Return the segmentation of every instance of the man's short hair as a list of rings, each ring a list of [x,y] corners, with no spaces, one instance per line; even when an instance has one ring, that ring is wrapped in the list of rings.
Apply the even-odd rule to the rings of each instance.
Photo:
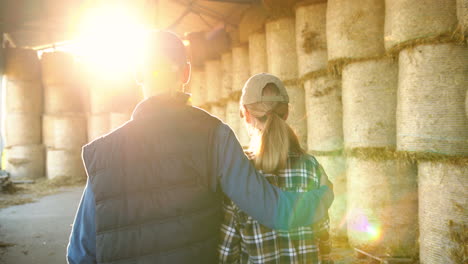
[[[187,63],[187,54],[186,49],[181,39],[174,33],[169,31],[156,30],[149,32],[147,41],[147,45],[145,46],[146,52],[144,61],[149,62],[153,60],[158,60],[159,56],[163,55],[170,59],[176,66],[180,66],[182,69]]]

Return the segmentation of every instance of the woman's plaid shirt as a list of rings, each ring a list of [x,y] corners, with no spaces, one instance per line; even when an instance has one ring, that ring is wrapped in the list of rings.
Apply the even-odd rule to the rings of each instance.
[[[319,263],[319,259],[324,263],[333,263],[329,258],[331,247],[329,236],[329,221],[328,217],[321,222],[311,226],[301,227],[287,231],[273,230],[262,225],[243,212],[231,201],[225,196],[224,205],[224,219],[221,228],[221,239],[218,249],[221,263]],[[276,175],[270,174],[264,174],[270,183],[274,184],[283,190],[300,192],[304,192],[319,187],[320,183],[320,178],[325,172],[314,157],[306,154],[294,154],[290,153],[288,158],[287,167]]]

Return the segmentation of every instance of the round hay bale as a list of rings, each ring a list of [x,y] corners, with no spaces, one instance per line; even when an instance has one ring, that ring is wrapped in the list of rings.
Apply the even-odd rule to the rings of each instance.
[[[46,52],[42,54],[41,62],[42,70],[42,80],[45,86],[71,86],[75,84],[75,65],[73,56],[69,53],[63,52]]]
[[[213,103],[220,99],[221,95],[222,83],[222,74],[221,76],[222,71],[221,60],[213,60],[205,62],[205,74],[206,72],[205,79],[206,83],[205,87],[207,88],[206,92],[207,98],[207,103]]]
[[[343,115],[343,131],[345,148],[349,149],[354,148],[374,147],[376,148],[383,147],[396,148],[396,106],[397,102],[396,98],[398,83],[398,64],[394,61],[390,59],[379,59],[352,63],[345,66],[342,73]]]
[[[256,74],[261,73],[268,72],[267,56],[266,49],[266,34],[263,32],[257,32],[259,33],[254,33],[249,36],[249,57],[250,75],[252,76]]]
[[[262,0],[263,4],[267,10],[270,17],[271,18],[293,17],[294,15],[294,10],[293,8],[295,5],[299,0]]]
[[[39,61],[36,50],[16,48],[5,48],[4,69],[4,76],[6,76],[6,79],[13,81],[31,81],[36,82],[40,81],[40,66]]]
[[[326,19],[326,26],[328,57],[329,61],[344,59],[352,59],[374,57],[383,55],[385,53],[383,35],[385,4],[385,0],[328,0]]]
[[[331,152],[343,149],[342,109],[341,88],[341,80],[331,76],[323,76],[309,80],[304,83],[305,91],[305,98],[307,113],[307,145],[309,151]]]
[[[222,121],[226,120],[226,108],[225,106],[213,105],[211,108],[211,114],[216,117]]]
[[[304,88],[300,85],[286,85],[286,89],[288,93],[290,102],[289,107],[289,113],[287,121],[298,137],[301,147],[305,149],[307,148],[307,123],[309,118],[307,117],[305,101],[305,92]]]
[[[37,114],[11,113],[5,116],[5,124],[4,131],[5,147],[20,145],[39,144],[41,143],[41,132],[42,128],[41,123],[41,116]]]
[[[421,263],[430,264],[434,264],[445,263],[449,264],[464,263],[466,260],[466,245],[468,220],[468,202],[467,198],[468,174],[468,166],[461,164],[459,165],[429,161],[419,162],[418,168],[419,200],[420,256]]]
[[[90,142],[97,138],[102,136],[110,132],[111,126],[110,117],[109,113],[102,113],[100,114],[95,114],[88,116],[88,141]]]
[[[43,115],[43,144],[48,148],[68,150],[81,148],[87,141],[87,123],[86,116],[82,114],[71,114],[67,115]]]
[[[5,95],[4,97],[5,113],[24,113],[35,114],[37,115],[43,113],[43,93],[41,83],[38,81],[12,81],[6,80],[5,85]]]
[[[347,195],[346,170],[345,169],[345,158],[342,156],[320,156],[316,155],[315,157],[325,171],[328,177],[333,184],[334,200],[332,205],[329,209],[330,225],[330,233],[332,237],[332,240],[341,241],[347,237],[346,217],[347,205],[346,207]]]
[[[50,85],[44,86],[44,112],[48,114],[74,113],[84,112],[84,100],[83,96],[77,87],[72,84],[66,85]]]
[[[468,119],[468,90],[467,88],[465,99],[465,112]]]
[[[264,25],[267,19],[268,14],[264,6],[259,4],[255,4],[247,9],[247,10],[241,19],[239,23],[239,35],[241,43],[246,43],[249,41],[249,37],[252,33],[264,30]]]
[[[131,114],[129,113],[123,113],[113,112],[109,114],[110,126],[110,130],[114,130],[118,128],[123,125],[131,119]]]
[[[464,100],[468,83],[468,49],[467,45],[443,44],[436,45],[423,45],[401,51],[399,58],[399,78],[397,114],[397,150],[401,151],[428,152],[446,155],[468,155],[468,120],[465,115],[465,104]]]
[[[457,5],[457,15],[459,26],[460,28],[461,26],[461,30],[464,35],[467,42],[468,44],[468,1],[466,0],[458,0],[456,1]]]
[[[385,13],[385,47],[388,51],[399,45],[404,45],[405,42],[412,41],[416,41],[423,38],[434,37],[446,34],[452,34],[457,24],[456,3],[454,0],[426,0],[423,5],[421,3],[410,0],[386,0]]]
[[[326,35],[326,18],[327,2],[315,4],[305,5],[297,7],[296,12],[296,27],[295,31],[296,35],[296,46],[299,77],[302,77],[308,73],[313,72],[327,68],[328,61]]]
[[[348,201],[348,239],[351,247],[360,249],[377,256],[414,257],[418,255],[417,241],[418,237],[418,204],[417,169],[415,165],[403,160],[384,160],[378,161],[361,159],[349,156],[346,161]]]
[[[234,133],[235,133],[238,139],[239,139],[239,133],[241,128],[239,106],[239,102],[233,100],[229,100],[226,105],[226,112],[225,123],[229,125]]]
[[[24,145],[22,146],[14,146],[10,148],[4,149],[5,153],[6,159],[5,169],[9,172],[12,178],[37,178],[44,177],[45,170],[45,160],[44,145]]]
[[[112,111],[113,106],[112,103],[112,98],[110,95],[111,88],[104,85],[94,86],[94,85],[90,87],[89,94],[89,99],[90,113],[93,114],[107,113]]]
[[[243,45],[232,48],[232,91],[241,91],[245,83],[250,76],[249,57],[249,51],[247,45]]]
[[[266,23],[266,35],[268,68],[268,72],[275,75],[283,81],[297,79],[298,76],[297,65],[296,42],[295,37],[295,22],[294,18],[287,17]]]
[[[230,52],[222,54],[221,63],[222,61],[222,84],[221,95],[221,99],[225,99],[229,97],[231,93],[232,89],[232,54],[233,53]]]
[[[47,159],[46,174],[48,179],[53,179],[59,177],[81,178],[85,178],[86,174],[83,163],[81,155],[81,149],[71,150],[59,150],[47,149]]]
[[[196,106],[199,106],[204,104],[206,99],[206,91],[205,72],[201,69],[193,69],[191,73],[190,81],[189,83],[190,89],[192,96],[192,104]]]

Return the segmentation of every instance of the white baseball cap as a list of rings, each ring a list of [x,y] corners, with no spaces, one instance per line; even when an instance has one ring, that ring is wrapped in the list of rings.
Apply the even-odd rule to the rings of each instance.
[[[261,73],[253,76],[248,79],[243,88],[241,98],[240,105],[247,105],[260,102],[278,102],[289,103],[289,97],[286,89],[280,79],[275,76],[271,74],[265,73]],[[262,95],[263,89],[270,83],[274,84],[279,90],[279,94],[274,96],[266,96]]]

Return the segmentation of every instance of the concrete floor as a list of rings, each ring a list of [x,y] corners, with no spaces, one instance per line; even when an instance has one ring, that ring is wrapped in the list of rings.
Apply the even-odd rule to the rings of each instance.
[[[65,255],[72,223],[74,219],[76,210],[80,200],[84,187],[75,187],[71,188],[64,188],[60,193],[40,198],[37,202],[0,209],[0,241],[6,243],[11,243],[16,245],[11,247],[0,248],[0,263],[17,264],[28,264],[37,263],[58,264],[66,263]]]

